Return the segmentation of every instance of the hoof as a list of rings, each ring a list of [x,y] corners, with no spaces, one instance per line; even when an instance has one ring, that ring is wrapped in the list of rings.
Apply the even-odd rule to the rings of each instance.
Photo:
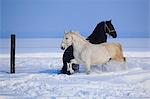
[[[70,70],[70,73],[73,74],[74,72],[74,70]]]

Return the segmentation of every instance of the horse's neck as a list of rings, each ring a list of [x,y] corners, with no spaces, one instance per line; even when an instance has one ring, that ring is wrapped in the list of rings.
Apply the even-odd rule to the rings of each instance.
[[[107,36],[105,32],[104,27],[102,24],[101,26],[97,27],[88,38],[89,42],[95,44],[97,44],[102,43],[107,41]]]
[[[76,51],[80,52],[85,45],[85,44],[89,43],[87,41],[79,37],[80,38],[75,38],[72,45],[73,45],[74,52],[75,51]]]

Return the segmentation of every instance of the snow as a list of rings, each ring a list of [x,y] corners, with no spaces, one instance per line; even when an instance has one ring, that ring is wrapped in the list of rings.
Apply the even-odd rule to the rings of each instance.
[[[54,57],[48,55],[53,55],[50,53],[31,54],[19,54],[16,58],[16,74],[9,74],[9,56],[7,55],[1,56],[0,61],[0,69],[1,67],[0,74],[0,98],[37,98],[41,99],[50,98],[75,98],[73,99],[80,98],[98,98],[105,99],[103,98],[110,99],[126,99],[130,98],[133,99],[137,98],[138,99],[142,99],[142,98],[146,99],[150,98],[150,57],[127,57],[127,63],[128,67],[129,67],[127,71],[110,69],[109,71],[102,71],[100,66],[93,66],[92,69],[91,74],[87,75],[84,71],[85,70],[84,66],[80,66],[80,73],[78,73],[71,75],[58,74],[62,66],[62,61],[61,57],[62,53],[53,53]],[[113,67],[113,66],[117,67],[119,63],[111,62],[105,66]],[[128,52],[128,56],[130,53],[132,56],[132,53]]]
[[[91,68],[91,72],[88,76],[85,72],[85,67],[82,65],[80,65],[80,73],[76,73],[72,75],[59,74],[59,71],[62,67],[62,58],[63,52],[56,49],[56,50],[49,52],[38,52],[34,53],[32,52],[21,53],[17,53],[16,58],[16,74],[9,74],[10,68],[10,59],[8,53],[0,53],[0,99],[18,99],[22,98],[41,99],[62,99],[66,98],[71,99],[110,99],[150,99],[150,49],[145,47],[145,49],[140,51],[138,48],[133,49],[134,48],[127,48],[125,45],[125,49],[131,49],[133,50],[125,50],[124,54],[127,58],[126,64],[113,61],[105,65],[106,70],[102,71],[101,65],[94,66]],[[124,70],[123,65],[128,65],[128,70]],[[144,46],[146,45],[141,45]],[[6,52],[8,51],[3,51]]]

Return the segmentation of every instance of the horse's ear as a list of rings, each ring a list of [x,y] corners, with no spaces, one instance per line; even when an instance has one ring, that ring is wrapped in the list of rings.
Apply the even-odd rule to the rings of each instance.
[[[74,30],[70,30],[70,33],[74,32],[72,31]]]
[[[68,31],[64,30],[64,34],[68,33],[66,32]]]
[[[112,20],[113,19],[108,20],[111,22]]]

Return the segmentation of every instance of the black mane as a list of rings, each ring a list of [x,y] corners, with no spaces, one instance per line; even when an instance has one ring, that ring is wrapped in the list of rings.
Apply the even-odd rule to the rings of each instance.
[[[89,40],[90,43],[97,44],[103,43],[107,41],[107,36],[104,29],[104,21],[103,21],[99,23],[98,23],[91,35],[86,39]]]

